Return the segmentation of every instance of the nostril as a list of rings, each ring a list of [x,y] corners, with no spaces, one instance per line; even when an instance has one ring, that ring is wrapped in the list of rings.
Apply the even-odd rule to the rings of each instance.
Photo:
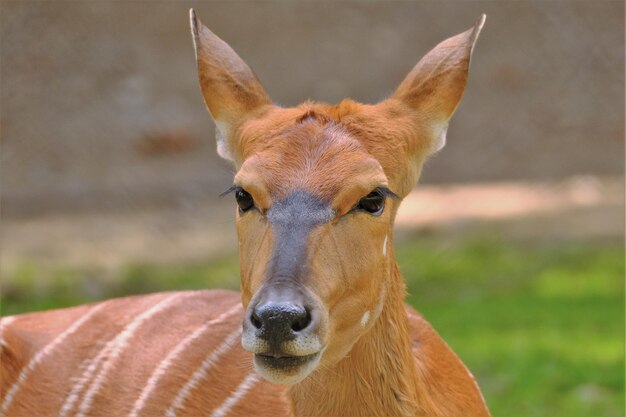
[[[262,325],[262,323],[258,316],[257,316],[255,311],[253,311],[250,317],[250,320],[253,326],[258,329],[261,329]]]
[[[253,328],[258,337],[269,339],[275,338],[277,340],[290,340],[294,338],[296,334],[310,327],[313,320],[310,309],[298,303],[266,301],[255,306],[249,313],[248,317],[249,323]]]
[[[311,320],[311,316],[309,311],[310,310],[305,308],[304,313],[299,315],[292,323],[291,328],[292,330],[297,332],[302,330],[304,329],[310,324]]]

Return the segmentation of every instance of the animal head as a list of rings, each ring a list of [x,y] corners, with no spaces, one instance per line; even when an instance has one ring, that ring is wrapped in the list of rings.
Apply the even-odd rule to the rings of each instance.
[[[394,219],[401,200],[409,193],[418,179],[425,160],[444,146],[448,123],[460,101],[466,84],[472,50],[484,22],[484,15],[473,28],[440,43],[417,63],[390,98],[374,105],[345,100],[337,104],[306,102],[292,109],[274,105],[249,66],[224,42],[203,25],[191,10],[190,17],[201,89],[207,107],[216,124],[218,154],[233,163],[237,171],[232,189],[237,202],[237,229],[239,242],[242,300],[246,311],[243,324],[242,347],[254,353],[254,367],[265,378],[275,383],[292,384],[300,381],[319,366],[335,363],[348,353],[356,340],[373,326],[384,306],[393,258],[392,236]]]

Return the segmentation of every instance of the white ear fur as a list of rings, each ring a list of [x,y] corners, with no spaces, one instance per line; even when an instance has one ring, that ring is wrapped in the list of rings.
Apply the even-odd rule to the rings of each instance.
[[[192,40],[194,47],[194,52],[196,60],[197,62],[198,56],[198,46],[196,40],[199,31],[198,30],[198,25],[197,18],[195,12],[193,8],[190,8],[189,10],[190,26],[192,38]]]
[[[231,150],[227,139],[230,133],[227,123],[222,122],[218,120],[214,120],[215,122],[216,128],[215,132],[216,136],[217,152],[219,156],[223,158],[232,162],[236,162],[234,156]]]
[[[443,149],[446,143],[446,138],[448,127],[448,123],[444,123],[441,127],[438,128],[438,132],[435,133],[433,144],[430,153],[431,155]]]

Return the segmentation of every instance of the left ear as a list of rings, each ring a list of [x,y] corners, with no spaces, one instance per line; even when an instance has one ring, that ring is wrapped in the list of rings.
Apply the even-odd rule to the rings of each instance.
[[[445,145],[448,123],[461,99],[466,85],[471,56],[476,41],[487,17],[483,14],[473,28],[467,31],[443,41],[421,59],[396,90],[391,98],[399,100],[416,112],[420,117],[420,121],[432,132],[433,142],[429,153],[437,152]]]
[[[196,55],[200,85],[206,105],[217,126],[217,149],[220,156],[239,164],[242,151],[235,141],[234,132],[239,125],[248,117],[261,109],[271,104],[270,99],[259,81],[250,68],[229,45],[204,26],[196,16],[192,8],[190,14],[190,22]]]

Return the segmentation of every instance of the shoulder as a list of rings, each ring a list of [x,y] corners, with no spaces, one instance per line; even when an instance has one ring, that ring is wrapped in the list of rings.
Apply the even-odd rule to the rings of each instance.
[[[490,416],[482,395],[473,375],[460,359],[424,317],[410,306],[405,306],[409,323],[409,328],[412,338],[412,347],[416,365],[421,378],[420,382],[428,394],[425,400],[440,409],[442,403],[447,410],[438,410],[445,415]]]

